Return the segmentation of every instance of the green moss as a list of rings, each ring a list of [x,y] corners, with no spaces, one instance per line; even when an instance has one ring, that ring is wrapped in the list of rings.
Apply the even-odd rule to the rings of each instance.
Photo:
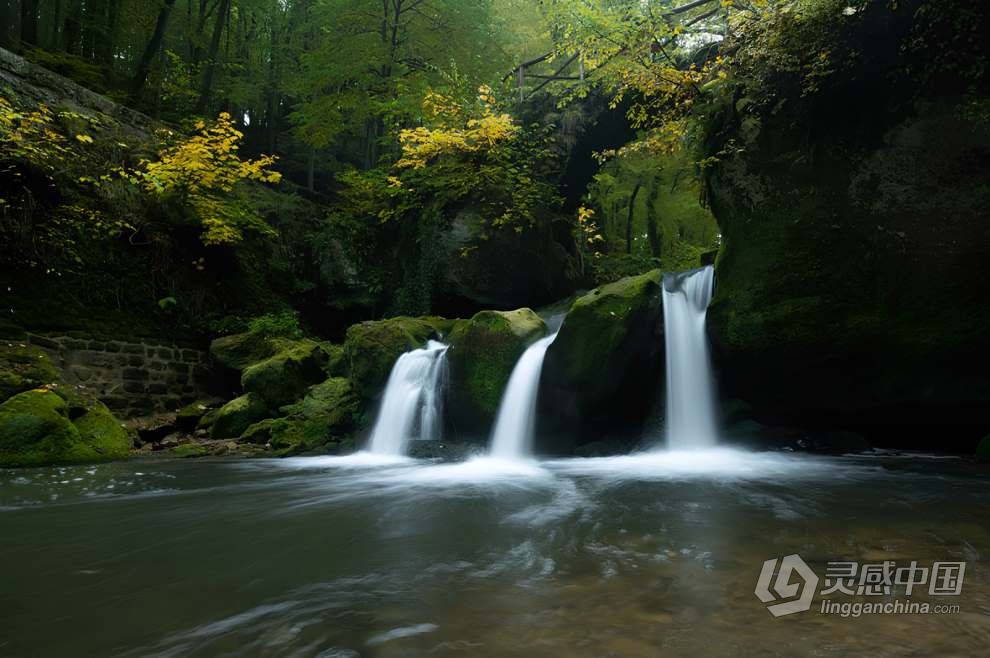
[[[214,361],[227,368],[240,371],[252,364],[272,356],[278,349],[276,341],[255,333],[249,332],[216,338],[210,345],[210,353]]]
[[[661,275],[658,269],[642,275],[625,278],[598,288],[577,299],[565,319],[557,338],[548,351],[546,366],[553,375],[558,385],[568,390],[582,392],[589,400],[598,401],[614,388],[631,359],[641,358],[645,351],[633,348],[630,342],[635,336],[654,341],[653,330],[659,320],[660,308]]]
[[[282,344],[280,350],[272,356],[249,366],[244,370],[241,379],[241,384],[244,391],[256,394],[271,410],[298,400],[305,394],[308,387],[324,379],[326,375],[323,368],[327,356],[319,344],[309,340],[300,340]]]
[[[0,402],[18,393],[58,381],[60,376],[45,351],[26,343],[4,340],[0,342]]]
[[[260,421],[249,426],[241,435],[240,440],[243,442],[255,444],[267,444],[271,439],[272,431],[272,427],[276,420],[269,418]]]
[[[186,443],[172,448],[169,452],[170,455],[177,458],[194,458],[204,456],[208,454],[206,448],[202,445],[194,443]]]
[[[239,436],[252,424],[264,418],[269,414],[268,407],[260,397],[252,393],[247,393],[232,400],[219,409],[206,415],[201,423],[201,427],[206,420],[212,438],[235,438]]]
[[[265,427],[253,427],[251,442],[265,438],[277,450],[294,452],[311,451],[331,441],[340,441],[358,427],[362,418],[362,407],[360,399],[354,391],[349,380],[342,378],[331,378],[320,384],[313,386],[301,402],[281,408],[287,416],[275,420]]]
[[[458,322],[453,328],[449,337],[451,348],[448,354],[452,389],[457,404],[466,406],[466,412],[484,423],[493,418],[511,372],[523,351],[531,344],[546,334],[547,328],[542,319],[527,307],[511,311],[481,311],[469,320]]]
[[[105,405],[99,402],[94,402],[84,414],[76,418],[73,422],[79,433],[82,443],[95,453],[96,457],[100,459],[119,459],[126,458],[129,454],[131,446],[131,440],[126,431]]]
[[[219,401],[215,399],[209,399],[207,400],[199,400],[179,409],[176,413],[176,425],[184,431],[192,431],[209,412],[217,407]]]
[[[328,376],[332,377],[339,376],[345,376],[347,371],[346,361],[344,357],[344,352],[343,345],[339,345],[326,342],[322,342],[321,345],[326,356],[326,361],[324,366],[324,370]]]
[[[15,395],[0,406],[0,465],[9,466],[39,465],[59,462],[63,456],[72,452],[74,446],[80,442],[79,432],[67,417],[69,407],[62,398],[50,391],[32,390]]]
[[[348,329],[343,349],[343,358],[350,379],[356,391],[365,398],[376,397],[383,388],[393,365],[400,355],[407,351],[420,347],[429,339],[441,335],[443,329],[449,329],[449,321],[438,318],[416,318],[402,316],[384,320],[363,322],[352,326]]]
[[[22,466],[67,463],[95,462],[127,457],[131,442],[126,432],[105,406],[98,402],[87,402],[75,395],[64,396],[51,391],[35,389],[15,395],[0,406],[0,466]]]

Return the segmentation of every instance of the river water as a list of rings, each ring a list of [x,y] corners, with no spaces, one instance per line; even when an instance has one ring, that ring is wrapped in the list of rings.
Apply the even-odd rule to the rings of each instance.
[[[118,462],[106,465],[0,471],[0,656],[371,656],[598,657],[621,656],[985,656],[990,639],[990,485],[985,472],[961,460],[887,455],[836,458],[715,451],[706,453],[655,453],[612,458],[519,463],[479,459],[456,465],[368,457],[237,461],[179,460]],[[797,553],[821,576],[829,561],[967,562],[961,595],[939,598],[916,590],[910,600],[959,605],[959,613],[844,616],[819,613],[817,595],[811,610],[775,619],[753,593],[764,560]],[[891,600],[851,595],[846,601]]]

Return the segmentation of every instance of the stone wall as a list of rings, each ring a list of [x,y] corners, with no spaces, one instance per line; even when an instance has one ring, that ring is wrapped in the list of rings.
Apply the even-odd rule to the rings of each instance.
[[[83,386],[92,391],[119,417],[127,418],[174,410],[193,401],[209,396],[212,373],[207,352],[195,348],[146,342],[133,342],[92,338],[79,335],[49,335],[29,334],[29,341],[48,352],[66,383]]]

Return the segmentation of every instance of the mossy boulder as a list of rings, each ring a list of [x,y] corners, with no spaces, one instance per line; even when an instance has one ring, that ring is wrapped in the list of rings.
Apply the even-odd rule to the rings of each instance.
[[[314,450],[331,441],[337,442],[349,436],[360,424],[363,417],[361,399],[354,391],[350,381],[344,378],[330,378],[320,384],[313,386],[300,402],[282,408],[283,418],[276,419],[265,427],[252,425],[245,439],[256,443],[267,434],[267,440],[274,449],[295,452]]]
[[[204,400],[199,400],[179,409],[176,413],[175,420],[175,426],[179,429],[185,432],[192,432],[197,426],[203,417],[207,415],[210,411],[218,408],[223,404],[219,399],[206,399]]]
[[[561,435],[579,441],[583,438],[597,438],[602,430],[621,431],[624,425],[637,428],[658,396],[657,387],[663,364],[663,349],[660,270],[654,270],[645,274],[624,278],[591,291],[574,302],[545,358],[541,402],[543,408],[552,410]],[[599,427],[597,423],[605,413],[609,416],[606,427]],[[568,446],[555,446],[562,450]]]
[[[241,378],[241,386],[245,392],[254,394],[272,410],[300,399],[306,392],[308,387],[323,380],[326,376],[324,369],[326,354],[322,346],[314,341],[304,339],[282,344],[278,352],[269,357],[248,366],[244,369]]]
[[[249,392],[227,403],[221,407],[205,415],[200,422],[200,428],[208,428],[211,438],[237,438],[252,424],[269,416],[269,407],[259,395]]]
[[[59,381],[59,374],[44,350],[26,343],[0,339],[0,402],[18,393]]]
[[[68,401],[62,396],[50,390],[36,389],[16,394],[0,406],[0,466],[26,466],[65,463],[97,462],[127,457],[130,447],[130,441],[126,432],[105,406],[98,402],[90,402],[84,406],[76,400]]]
[[[984,462],[990,462],[990,435],[986,435],[978,444],[975,454],[977,461]]]
[[[92,402],[84,413],[73,421],[83,443],[96,453],[102,459],[119,459],[126,458],[129,454],[132,442],[127,432],[119,421],[102,402]]]
[[[251,425],[241,434],[240,441],[242,442],[261,445],[266,444],[271,440],[272,432],[272,427],[276,419],[270,418],[266,418]]]
[[[343,345],[328,343],[323,343],[322,346],[326,356],[326,360],[324,366],[324,370],[329,377],[346,376],[347,370],[347,363],[344,357],[344,352]]]
[[[279,339],[270,339],[256,333],[248,332],[218,338],[212,341],[209,351],[214,361],[220,365],[231,370],[241,371],[250,365],[265,359],[275,354],[279,349]]]
[[[381,394],[393,365],[400,355],[410,350],[421,347],[428,339],[441,337],[450,328],[452,321],[434,317],[406,317],[402,316],[378,321],[368,321],[353,325],[348,329],[343,347],[342,360],[355,391],[366,399],[375,398]]]
[[[180,458],[193,458],[205,456],[209,453],[203,445],[195,443],[186,443],[172,448],[169,452],[170,456]]]
[[[829,51],[843,74],[821,77],[810,94],[804,73],[794,70],[767,76],[744,70],[707,109],[705,153],[718,161],[705,169],[707,197],[722,234],[715,294],[707,318],[721,388],[726,397],[745,397],[757,416],[796,426],[826,426],[861,431],[872,445],[968,451],[985,429],[990,396],[990,304],[986,303],[990,273],[990,223],[986,222],[990,193],[990,123],[969,108],[971,98],[987,96],[985,75],[976,91],[965,78],[943,70],[938,84],[926,84],[930,53],[911,45],[932,25],[922,12],[891,12],[883,2],[869,2],[839,30],[808,30],[809,20],[837,26],[826,2],[791,24],[807,38],[781,38],[777,47],[797,49],[798,59]],[[947,43],[940,60],[950,63],[970,54]]]
[[[458,425],[470,430],[480,430],[488,427],[493,420],[506,385],[513,369],[520,356],[527,347],[547,333],[546,323],[528,307],[509,311],[481,311],[468,320],[458,322],[450,332],[448,357],[452,402],[448,409]]]

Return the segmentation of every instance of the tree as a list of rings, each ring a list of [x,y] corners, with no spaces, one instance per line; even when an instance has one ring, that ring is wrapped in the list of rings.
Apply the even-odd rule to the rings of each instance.
[[[143,94],[148,75],[153,61],[160,51],[162,46],[171,12],[177,0],[164,0],[159,11],[152,36],[148,42],[138,63],[132,80],[130,94],[132,102],[139,102]]]

